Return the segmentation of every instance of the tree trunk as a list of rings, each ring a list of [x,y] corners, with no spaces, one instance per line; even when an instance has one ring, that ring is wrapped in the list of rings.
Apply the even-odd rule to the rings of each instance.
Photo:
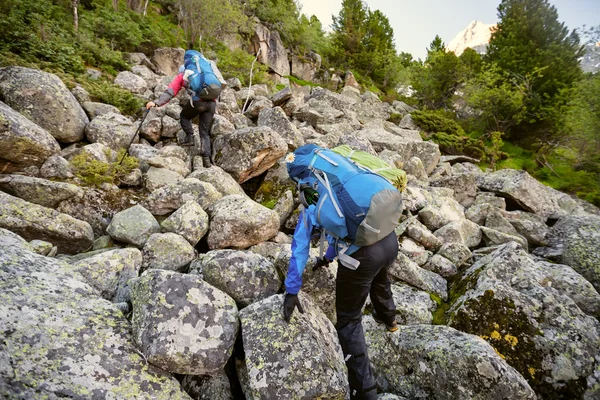
[[[78,32],[78,5],[80,0],[71,0],[71,4],[73,9],[74,27],[74,31],[77,32]]]
[[[112,0],[112,5],[115,12],[118,11],[118,6],[119,0]]]
[[[146,0],[144,5],[143,12],[143,16],[146,16],[148,4],[149,2],[149,0]]]

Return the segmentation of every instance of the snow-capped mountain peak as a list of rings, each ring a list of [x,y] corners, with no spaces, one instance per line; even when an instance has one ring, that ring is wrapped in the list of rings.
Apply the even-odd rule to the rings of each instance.
[[[458,56],[462,54],[464,50],[470,47],[479,53],[485,53],[491,36],[492,29],[496,27],[496,24],[486,24],[480,21],[472,21],[467,27],[467,28],[457,34],[457,36],[445,47],[449,51],[453,51]]]

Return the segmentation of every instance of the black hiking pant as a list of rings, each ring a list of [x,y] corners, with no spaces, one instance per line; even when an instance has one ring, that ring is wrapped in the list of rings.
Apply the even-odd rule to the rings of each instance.
[[[338,269],[336,281],[336,306],[337,322],[336,327],[348,370],[351,399],[364,399],[368,400],[377,399],[376,387],[374,378],[371,370],[362,324],[362,309],[369,294],[376,313],[387,324],[391,325],[395,318],[396,312],[391,290],[391,282],[388,276],[388,270],[397,257],[399,245],[395,231],[380,241],[372,245],[363,247],[350,256],[361,262],[357,270],[351,270],[338,263]]]
[[[180,123],[182,128],[188,137],[193,137],[194,132],[191,120],[197,116],[199,116],[199,133],[201,144],[201,151],[200,155],[203,157],[210,157],[211,153],[210,130],[216,109],[216,102],[213,100],[198,100],[193,102],[193,106],[188,102],[183,108],[180,114]]]

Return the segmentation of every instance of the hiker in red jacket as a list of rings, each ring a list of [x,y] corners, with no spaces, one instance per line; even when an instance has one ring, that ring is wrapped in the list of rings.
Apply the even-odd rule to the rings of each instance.
[[[183,130],[186,134],[185,139],[178,143],[182,146],[194,146],[194,133],[191,120],[199,115],[199,132],[201,143],[201,155],[204,168],[208,168],[212,166],[210,159],[211,154],[210,131],[216,109],[216,99],[208,100],[203,100],[192,94],[190,101],[183,108],[180,114],[180,123]],[[151,101],[146,104],[146,108],[159,107],[167,103],[178,94],[182,87],[187,87],[186,75],[187,73],[182,66],[177,74],[168,87],[155,102]],[[219,74],[220,80],[223,80],[214,63],[210,61],[214,68],[215,74]]]

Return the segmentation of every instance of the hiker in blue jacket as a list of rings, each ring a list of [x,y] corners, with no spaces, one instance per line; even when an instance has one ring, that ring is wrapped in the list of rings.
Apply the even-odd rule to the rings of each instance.
[[[372,245],[360,247],[352,245],[344,253],[360,263],[357,269],[346,268],[338,259],[338,269],[336,281],[336,309],[337,319],[336,328],[348,369],[351,399],[364,399],[371,400],[377,398],[376,384],[371,369],[362,324],[362,309],[369,294],[373,305],[376,321],[385,323],[389,332],[395,332],[398,328],[395,319],[396,310],[392,295],[388,270],[395,260],[398,253],[398,241],[394,231]],[[297,296],[302,284],[302,275],[308,261],[311,238],[321,227],[317,222],[316,193],[308,187],[300,190],[299,197],[306,207],[301,212],[293,237],[291,257],[287,277],[285,281],[286,292],[284,302],[284,319],[289,321],[295,308],[300,312],[304,311]],[[340,254],[340,244],[328,235],[329,246],[323,260],[317,259],[317,265],[326,265]]]

